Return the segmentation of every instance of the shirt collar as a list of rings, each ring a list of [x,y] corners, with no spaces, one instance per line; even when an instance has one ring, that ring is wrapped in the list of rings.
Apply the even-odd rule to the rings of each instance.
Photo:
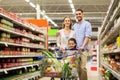
[[[80,24],[85,21],[84,19],[81,21],[76,23],[79,24]]]

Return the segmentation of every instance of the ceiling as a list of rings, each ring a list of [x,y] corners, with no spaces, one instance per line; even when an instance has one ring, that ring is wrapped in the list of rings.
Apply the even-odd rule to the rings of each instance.
[[[97,32],[98,31],[98,27],[100,27],[105,16],[111,1],[109,0],[72,0],[73,3],[75,8],[76,9],[80,8],[84,10],[84,15],[86,20],[90,21],[92,25],[92,29],[94,33],[93,34],[97,34],[94,32]],[[74,23],[75,21],[75,19],[74,14],[73,14],[69,3],[68,0],[29,0],[36,5],[37,4],[41,5],[40,6],[40,10],[42,11],[44,10],[46,15],[50,18],[58,25],[57,28],[62,27],[61,26],[62,22],[64,17],[67,15],[71,17]],[[18,14],[21,18],[28,19],[36,19],[36,9],[30,6],[29,3],[24,0],[0,0],[0,7],[1,7],[6,10],[9,10],[15,13],[17,13],[17,16]],[[49,22],[49,26],[50,25],[54,28],[56,28],[56,27]],[[44,16],[40,15],[41,18],[44,18],[42,17]]]

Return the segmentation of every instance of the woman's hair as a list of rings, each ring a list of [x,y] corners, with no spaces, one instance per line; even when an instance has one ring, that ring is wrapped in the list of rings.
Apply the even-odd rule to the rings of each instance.
[[[72,20],[71,20],[70,16],[65,16],[63,20],[62,27],[63,28],[65,28],[64,20],[67,18],[69,18],[70,20],[70,30],[72,26]]]
[[[68,40],[68,44],[70,41],[73,41],[76,45],[77,43],[75,38],[71,38]],[[75,47],[76,49],[76,46]]]

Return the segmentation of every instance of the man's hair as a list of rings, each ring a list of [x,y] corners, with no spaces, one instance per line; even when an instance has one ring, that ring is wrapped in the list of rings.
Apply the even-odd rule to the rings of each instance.
[[[83,10],[82,9],[78,9],[75,11],[81,11],[83,14]]]

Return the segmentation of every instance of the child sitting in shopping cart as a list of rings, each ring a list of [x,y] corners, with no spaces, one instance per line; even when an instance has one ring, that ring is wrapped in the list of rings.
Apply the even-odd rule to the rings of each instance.
[[[63,58],[65,58],[67,63],[69,63],[69,67],[71,68],[71,74],[70,78],[72,78],[72,80],[77,80],[78,74],[77,70],[77,66],[75,62],[75,58],[78,52],[78,50],[76,48],[76,44],[77,44],[75,39],[74,38],[70,38],[68,41],[68,47],[63,54]],[[61,80],[66,80],[64,78],[62,79],[61,77]]]
[[[75,39],[74,38],[70,38],[68,41],[68,49],[71,49],[67,51],[66,52],[66,53],[68,57],[71,56],[73,57],[74,55],[74,58],[78,52],[78,50],[76,48],[76,44],[77,44]],[[71,77],[75,79],[73,80],[77,80],[78,74],[77,69],[77,65],[75,63],[75,57],[73,61],[74,62],[71,61],[70,63],[72,68],[71,73]]]
[[[69,62],[69,66],[71,69],[71,76],[70,77],[75,79],[71,79],[73,80],[77,80],[78,75],[77,72],[77,67],[75,63],[74,62],[73,64],[74,60],[73,61],[69,60],[67,60],[69,58],[77,56],[75,55],[77,50],[76,48],[76,44],[77,44],[75,39],[74,38],[70,38],[68,41],[68,48],[63,51],[61,56],[58,57],[61,57],[62,55],[62,59],[66,59],[66,61],[68,64]],[[66,80],[64,75],[62,78],[61,76],[61,80]],[[51,79],[52,80],[53,79],[54,80],[53,76]],[[59,50],[60,49],[56,50],[59,51]],[[57,53],[58,53],[58,52],[57,51]],[[65,72],[65,71],[64,70],[64,72]]]

